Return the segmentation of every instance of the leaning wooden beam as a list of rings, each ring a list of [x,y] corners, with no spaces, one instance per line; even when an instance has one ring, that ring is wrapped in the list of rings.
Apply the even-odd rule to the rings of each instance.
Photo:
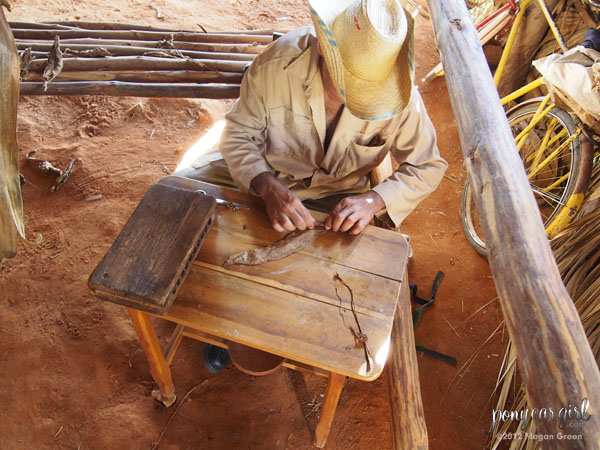
[[[204,84],[134,83],[115,81],[81,82],[53,82],[44,87],[44,82],[21,82],[21,95],[96,95],[175,98],[208,98],[221,99],[238,97],[240,86],[231,84]]]
[[[537,206],[531,191],[509,127],[477,36],[463,0],[428,0],[436,41],[441,54],[447,82],[468,172],[489,250],[489,260],[508,330],[515,347],[531,408],[553,408],[555,420],[534,420],[537,433],[554,437],[544,441],[544,448],[585,449],[600,448],[600,374],[575,308],[562,282],[547,239]],[[587,397],[590,407],[583,418],[591,417],[581,427],[558,429],[559,411],[570,406],[580,407]],[[581,439],[570,440],[560,439],[560,434],[581,435]]]
[[[64,58],[63,63],[63,70],[68,71],[79,71],[112,70],[122,71],[127,70],[188,70],[209,71],[236,72],[241,73],[249,63],[244,61],[195,60],[189,59],[135,56],[130,57],[79,58],[81,57],[69,58]],[[30,66],[30,72],[43,72],[47,59],[35,59]]]
[[[189,50],[206,52],[251,53],[256,54],[260,53],[265,49],[265,45],[251,44],[218,44],[176,41],[172,41],[173,47],[163,47],[167,49],[175,48],[181,50]],[[111,39],[89,38],[77,38],[75,39],[61,39],[61,45],[83,44],[97,46],[139,46],[157,49],[161,41],[128,41]],[[53,43],[53,38],[48,40],[16,39],[17,45],[28,45]]]
[[[99,38],[129,40],[157,40],[166,39],[181,40],[191,42],[222,43],[250,43],[267,44],[273,41],[272,35],[231,34],[183,32],[171,32],[139,31],[134,30],[130,31],[118,30],[59,30],[37,29],[19,29],[13,28],[12,31],[15,39],[52,39],[58,34],[62,39],[79,38]]]
[[[175,51],[170,48],[161,49],[154,47],[123,46],[103,45],[101,43],[97,45],[81,44],[65,44],[63,43],[59,46],[64,53],[67,48],[78,52],[97,49],[101,47],[107,50],[113,56],[142,56],[151,53],[156,53],[162,51],[166,53]],[[176,49],[182,55],[197,59],[231,60],[251,62],[256,56],[256,54],[240,53],[210,52],[206,52],[183,50]],[[26,42],[17,44],[18,51],[22,51],[30,47],[34,53],[34,56],[45,57],[54,44],[48,41],[43,43]],[[69,56],[68,52],[62,56]],[[45,54],[39,53],[44,52]]]
[[[52,81],[125,81],[139,83],[202,83],[241,84],[243,75],[241,73],[223,72],[193,71],[183,71],[102,71],[80,72],[71,72],[63,71]],[[21,81],[44,81],[41,73],[30,73]]]

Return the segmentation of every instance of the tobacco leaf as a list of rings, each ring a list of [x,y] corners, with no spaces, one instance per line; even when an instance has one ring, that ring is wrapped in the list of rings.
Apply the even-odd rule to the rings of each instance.
[[[60,177],[63,173],[63,171],[53,166],[49,161],[33,157],[37,150],[33,150],[25,154],[26,160],[33,169],[47,176]]]
[[[54,184],[51,188],[51,192],[55,192],[63,185],[64,185],[71,175],[74,167],[74,163],[81,160],[81,158],[75,158],[70,161],[67,165],[64,171],[57,179]]]
[[[322,226],[318,226],[313,229],[304,231],[294,231],[279,241],[265,247],[260,247],[248,250],[229,256],[224,264],[225,266],[238,264],[245,265],[259,265],[271,261],[279,260],[299,251],[317,240],[327,230]]]
[[[19,94],[19,75],[20,67],[18,55],[9,26],[4,15],[4,11],[0,7],[0,260],[13,257],[17,254],[18,240],[18,235],[25,238],[20,180],[18,172],[18,149],[16,132],[17,126],[17,109]],[[7,6],[6,2],[0,0],[0,5]]]
[[[32,47],[27,47],[20,55],[20,77],[23,81],[27,77],[31,64],[34,59],[32,53]]]
[[[73,50],[69,48],[64,49],[64,53],[71,54],[75,56],[86,57],[101,57],[114,56],[110,51],[103,47],[96,48],[85,50]]]
[[[60,48],[60,39],[58,35],[54,38],[54,43],[49,53],[46,64],[43,72],[42,77],[45,81],[44,88],[45,91],[48,82],[52,81],[62,70],[63,66],[63,57],[62,52]]]

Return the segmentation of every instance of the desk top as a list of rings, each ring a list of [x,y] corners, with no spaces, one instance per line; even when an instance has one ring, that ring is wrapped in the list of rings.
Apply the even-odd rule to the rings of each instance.
[[[252,209],[233,210],[222,206],[217,207],[215,221],[173,305],[166,318],[206,333],[330,371],[365,380],[373,380],[379,376],[387,358],[393,319],[407,260],[408,243],[400,233],[369,226],[358,237],[342,233],[326,232],[314,244],[286,258],[256,266],[235,265],[224,269],[223,262],[232,254],[255,247],[268,245],[282,238],[283,234],[272,229],[261,199],[236,191],[171,175],[159,183],[193,190],[202,189],[212,196],[247,205]],[[349,326],[356,328],[348,290],[334,278],[337,273],[353,290],[355,307],[362,332],[368,336],[368,346],[372,356],[372,367],[368,373],[362,344],[357,345]],[[314,218],[323,219],[325,215],[314,212]],[[336,285],[342,302],[336,295]]]

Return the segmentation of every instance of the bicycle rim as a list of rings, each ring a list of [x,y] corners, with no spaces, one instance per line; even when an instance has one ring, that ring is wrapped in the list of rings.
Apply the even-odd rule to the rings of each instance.
[[[545,229],[549,226],[565,206],[574,190],[581,171],[581,146],[578,128],[571,116],[564,110],[554,106],[532,130],[523,137],[524,141],[520,151],[520,155],[542,218]],[[538,108],[539,103],[533,103],[514,111],[509,115],[508,120],[514,135],[518,135],[530,122]]]
[[[461,212],[463,228],[466,238],[474,250],[482,256],[487,256],[487,250],[485,242],[483,240],[483,234],[479,217],[472,192],[471,185],[467,179],[463,192],[461,208]]]
[[[576,124],[568,113],[560,108],[554,106],[533,128],[530,132],[523,135],[520,154],[545,227],[548,227],[565,207],[576,186],[581,170],[581,147]],[[463,193],[461,208],[463,228],[467,239],[471,245],[480,255],[487,256],[487,250],[483,237],[481,225],[469,183],[467,180]],[[539,102],[515,109],[509,116],[508,120],[514,136],[518,136],[530,123],[538,108]]]

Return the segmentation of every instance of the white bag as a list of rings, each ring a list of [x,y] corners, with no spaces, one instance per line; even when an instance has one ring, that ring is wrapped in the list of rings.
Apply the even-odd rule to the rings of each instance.
[[[543,80],[550,92],[557,96],[588,126],[597,128],[600,120],[600,52],[580,46],[576,46],[565,54],[553,54],[533,62],[534,67],[543,75]]]

